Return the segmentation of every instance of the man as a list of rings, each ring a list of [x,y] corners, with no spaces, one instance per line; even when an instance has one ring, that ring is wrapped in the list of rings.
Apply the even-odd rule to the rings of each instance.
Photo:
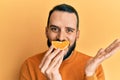
[[[108,58],[112,55],[119,49],[120,49],[120,42],[119,40],[115,40],[112,44],[105,49],[100,49],[95,57],[92,58],[92,57],[86,55],[75,50],[74,49],[76,45],[76,42],[79,37],[79,32],[80,34],[79,27],[79,19],[77,11],[71,6],[66,4],[61,4],[56,6],[50,11],[49,15],[46,30],[46,36],[48,40],[47,41],[49,48],[49,49],[42,53],[34,56],[27,59],[22,66],[20,76],[20,80],[105,80],[103,70],[101,65],[100,65],[104,60]],[[53,41],[69,41],[70,43],[69,47],[63,50],[57,49],[54,48],[51,43]]]

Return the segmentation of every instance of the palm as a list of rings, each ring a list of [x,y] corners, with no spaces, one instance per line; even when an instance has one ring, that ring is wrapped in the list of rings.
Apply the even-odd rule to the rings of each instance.
[[[95,57],[91,58],[88,62],[86,66],[86,68],[85,72],[90,75],[93,75],[97,67],[105,60],[111,56],[116,53],[116,50],[117,52],[120,48],[120,40],[116,39],[118,40],[116,40],[110,45],[105,49],[100,49]]]

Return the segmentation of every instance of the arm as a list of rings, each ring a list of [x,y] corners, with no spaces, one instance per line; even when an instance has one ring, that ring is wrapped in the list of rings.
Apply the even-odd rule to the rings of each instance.
[[[38,79],[42,80],[46,80],[46,77],[41,73],[43,72],[40,72],[39,68],[35,66],[37,64],[33,64],[33,62],[29,57],[23,64],[21,68],[20,73],[19,80],[36,80],[36,79],[40,80]]]
[[[27,64],[27,61],[25,61],[22,66],[20,72],[19,80],[31,80],[30,72]]]
[[[105,49],[100,49],[95,57],[91,58],[88,62],[86,66],[85,72],[87,77],[89,77],[95,75],[96,72],[95,72],[100,64],[105,60],[112,56],[112,55],[116,53],[116,50],[117,52],[120,48],[120,40],[116,39],[118,40],[116,40],[109,46]],[[99,79],[96,75],[97,79],[97,80],[101,80],[101,79]],[[96,80],[94,79],[90,79],[91,80]],[[103,78],[102,80],[105,80]],[[88,80],[89,80],[89,79],[88,79]]]

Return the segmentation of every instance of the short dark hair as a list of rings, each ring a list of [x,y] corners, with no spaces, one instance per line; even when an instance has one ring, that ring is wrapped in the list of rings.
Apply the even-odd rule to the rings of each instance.
[[[76,24],[78,30],[79,24],[79,19],[78,12],[75,10],[76,9],[71,6],[66,4],[61,4],[59,5],[58,5],[52,8],[54,9],[50,10],[47,23],[47,27],[49,25],[50,19],[51,14],[55,11],[63,11],[71,13],[74,13],[76,15],[77,21],[77,26]]]

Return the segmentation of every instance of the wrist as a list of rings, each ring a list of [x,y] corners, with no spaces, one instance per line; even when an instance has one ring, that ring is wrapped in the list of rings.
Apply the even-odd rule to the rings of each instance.
[[[85,71],[86,76],[92,76],[96,73],[94,71]]]

